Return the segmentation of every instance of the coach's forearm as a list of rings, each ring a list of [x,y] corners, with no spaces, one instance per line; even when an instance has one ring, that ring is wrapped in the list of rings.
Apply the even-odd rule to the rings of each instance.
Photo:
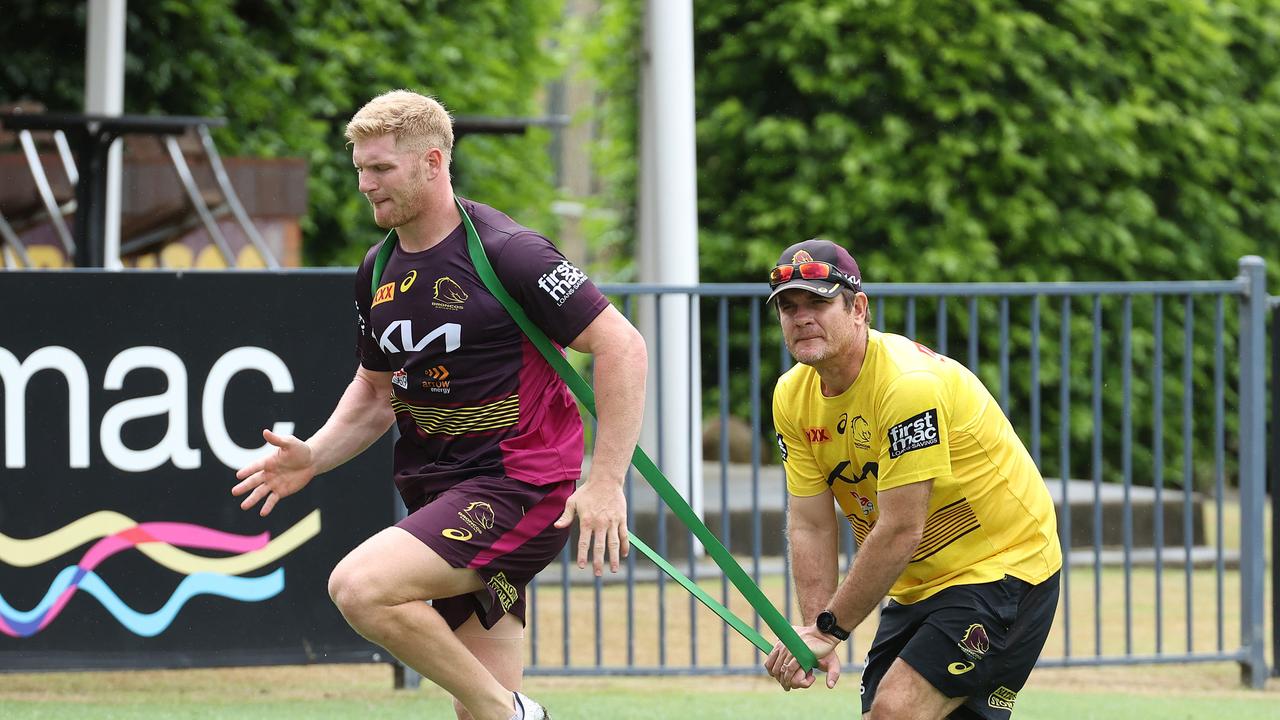
[[[856,627],[877,607],[906,567],[920,540],[919,532],[901,530],[877,524],[860,547],[849,572],[830,601],[830,608],[843,628],[850,630]]]
[[[828,512],[832,521],[826,525],[805,521],[797,518],[793,512],[788,515],[788,550],[804,625],[813,623],[835,591],[838,574],[838,535],[834,512]]]
[[[348,386],[328,420],[306,443],[311,448],[313,465],[316,474],[324,473],[344,463],[364,451],[387,431],[394,420],[394,414],[390,407],[388,394],[381,392],[369,378],[358,373]]]

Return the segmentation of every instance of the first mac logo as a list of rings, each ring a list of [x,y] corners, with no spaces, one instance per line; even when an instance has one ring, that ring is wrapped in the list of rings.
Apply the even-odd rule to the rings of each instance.
[[[889,428],[888,435],[888,440],[890,444],[890,458],[894,459],[907,452],[938,445],[940,441],[936,409],[929,409]]]
[[[124,390],[125,377],[136,371],[158,371],[164,374],[167,388],[160,394],[122,399],[104,411],[97,435],[105,458],[111,466],[126,472],[147,472],[170,462],[181,470],[201,467],[201,451],[192,447],[189,429],[188,371],[183,359],[171,350],[155,346],[140,346],[123,349],[108,364],[101,384],[104,391]],[[67,389],[68,464],[70,468],[90,468],[90,382],[86,365],[77,353],[63,345],[38,348],[21,362],[8,350],[0,346],[0,377],[4,398],[4,468],[21,469],[26,467],[27,386],[34,375],[46,370],[60,374]],[[230,349],[215,360],[205,380],[200,405],[200,420],[209,447],[220,462],[233,469],[249,464],[270,446],[240,447],[231,437],[226,423],[225,396],[233,377],[250,370],[266,377],[275,393],[294,393],[294,384],[289,368],[280,357],[263,347],[243,346]],[[149,448],[135,449],[125,445],[121,431],[128,422],[158,416],[165,417],[164,436]],[[277,434],[293,434],[294,422],[275,422],[271,430]]]

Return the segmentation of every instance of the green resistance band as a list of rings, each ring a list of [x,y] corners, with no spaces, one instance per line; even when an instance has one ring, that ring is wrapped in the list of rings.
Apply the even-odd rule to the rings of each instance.
[[[723,545],[706,527],[642,449],[636,447],[631,462],[680,520],[697,536],[719,567],[787,647],[805,671],[813,670],[818,661],[792,627],[756,585]],[[469,216],[459,201],[454,198],[466,229],[471,257],[481,279],[591,414],[595,416],[594,392],[509,294],[493,270]],[[767,653],[773,646],[758,632],[707,593],[636,536],[628,532],[630,543],[648,557],[662,570],[760,650]],[[394,246],[390,239],[394,230],[389,232],[375,259],[370,293],[376,294],[379,282]]]
[[[773,605],[717,538],[709,530],[641,448],[636,447],[631,462],[673,512],[698,538],[720,568],[790,651],[806,672],[817,666],[817,660],[791,625]],[[596,415],[594,394],[591,388],[509,294],[492,268],[468,213],[455,196],[455,201],[465,226],[470,255],[481,279],[591,414]],[[694,596],[763,652],[770,652],[773,646],[760,634],[690,580],[633,534],[629,533],[630,542]],[[380,277],[380,268],[375,262],[375,278]]]

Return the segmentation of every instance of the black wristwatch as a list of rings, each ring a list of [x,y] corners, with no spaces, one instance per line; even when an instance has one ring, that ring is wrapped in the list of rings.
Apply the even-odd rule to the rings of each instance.
[[[816,617],[816,626],[819,631],[837,638],[842,641],[846,640],[850,637],[850,632],[840,627],[837,623],[836,618],[832,612],[828,610],[824,610]]]

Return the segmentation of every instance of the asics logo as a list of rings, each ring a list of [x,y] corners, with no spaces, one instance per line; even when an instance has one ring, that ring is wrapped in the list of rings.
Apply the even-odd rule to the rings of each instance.
[[[948,665],[948,672],[954,675],[962,675],[974,669],[976,663],[970,662],[955,662]]]

